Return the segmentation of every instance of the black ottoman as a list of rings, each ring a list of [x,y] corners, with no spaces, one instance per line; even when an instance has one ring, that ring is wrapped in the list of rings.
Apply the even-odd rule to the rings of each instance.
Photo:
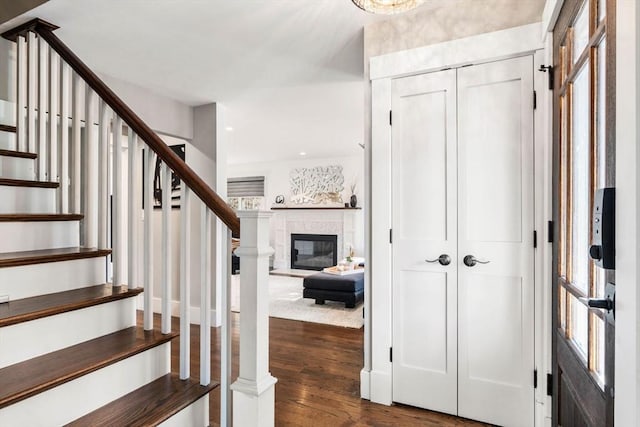
[[[342,276],[326,273],[319,273],[308,276],[303,280],[303,297],[308,298],[315,299],[316,304],[324,304],[325,300],[336,301],[345,303],[346,308],[355,308],[356,304],[363,301],[364,291],[364,271],[362,272]]]

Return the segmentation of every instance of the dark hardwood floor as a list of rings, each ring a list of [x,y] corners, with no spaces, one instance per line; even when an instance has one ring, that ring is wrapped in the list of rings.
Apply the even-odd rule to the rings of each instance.
[[[386,406],[375,404],[359,398],[359,375],[362,365],[363,329],[359,330],[276,318],[270,318],[270,362],[271,372],[278,380],[276,387],[276,426],[329,426],[334,427],[363,426],[481,426],[485,424],[401,405]],[[191,325],[191,350],[192,354],[191,373],[195,379],[199,373],[199,326]],[[214,380],[219,380],[219,331],[214,329],[212,333],[212,369]],[[219,415],[219,389],[215,389],[210,400],[210,417],[212,426],[218,425]],[[238,314],[233,314],[234,379],[237,375],[238,333]],[[174,340],[172,347],[172,369],[177,373],[179,352],[178,340]],[[178,320],[174,318],[174,331],[178,331]],[[139,322],[143,321],[139,312]]]

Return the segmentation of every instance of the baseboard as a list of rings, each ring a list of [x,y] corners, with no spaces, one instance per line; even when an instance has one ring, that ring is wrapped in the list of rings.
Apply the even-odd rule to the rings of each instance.
[[[370,400],[375,403],[383,404],[388,406],[392,404],[392,378],[390,373],[372,370],[370,373]]]
[[[190,306],[189,310],[190,314],[190,323],[196,325],[200,325],[200,308],[198,307]],[[213,327],[221,327],[221,319],[215,309],[211,309],[210,313],[211,319],[211,323]],[[177,317],[180,315],[180,302],[173,300],[171,303],[171,315]],[[161,298],[153,298],[153,313],[161,313]],[[142,311],[143,308],[143,296],[141,294],[137,302],[137,308]]]
[[[364,399],[370,399],[370,371],[363,369],[360,372],[360,388],[361,398]]]

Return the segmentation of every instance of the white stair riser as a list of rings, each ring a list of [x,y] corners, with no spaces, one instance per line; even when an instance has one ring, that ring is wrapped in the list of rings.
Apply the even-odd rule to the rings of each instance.
[[[12,252],[36,250],[75,247],[79,247],[79,221],[41,221],[36,222],[0,222],[0,252]]]
[[[106,261],[105,257],[83,259],[4,268],[0,268],[0,296],[7,295],[13,300],[86,287],[106,283]]]
[[[15,151],[17,147],[17,141],[16,134],[12,132],[0,131],[0,149],[11,150]]]
[[[6,156],[0,156],[0,177],[5,178],[18,179],[31,180],[35,180],[35,161],[34,159]]]
[[[0,426],[27,426],[31,427],[64,425],[134,390],[170,372],[170,342],[162,345],[128,358],[39,394],[10,406],[0,409]]]
[[[0,204],[0,214],[27,213],[56,213],[56,188],[24,187],[0,185],[0,200],[3,200]]]
[[[165,421],[159,424],[158,427],[183,427],[187,426],[196,427],[204,427],[209,426],[209,395],[207,394],[198,400]]]
[[[125,299],[43,318],[6,327],[0,328],[0,346],[3,350],[0,354],[0,368],[8,366],[35,357],[64,348],[136,325],[135,298]]]

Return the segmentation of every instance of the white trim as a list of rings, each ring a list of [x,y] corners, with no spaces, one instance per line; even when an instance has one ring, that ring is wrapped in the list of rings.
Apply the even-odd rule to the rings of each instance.
[[[481,63],[526,55],[535,55],[534,84],[539,100],[534,119],[535,123],[536,201],[535,224],[538,231],[538,248],[536,254],[536,330],[535,334],[536,350],[535,358],[540,384],[536,393],[536,426],[543,426],[548,419],[550,401],[546,394],[546,373],[551,371],[550,317],[550,282],[543,279],[550,273],[552,245],[547,243],[547,221],[551,219],[552,194],[551,179],[552,167],[551,126],[552,112],[550,108],[552,98],[548,89],[546,73],[538,73],[535,69],[550,57],[551,53],[543,54],[544,44],[541,35],[541,23],[514,28],[371,58],[372,112],[371,179],[371,269],[370,304],[365,304],[365,311],[373,314],[370,328],[365,326],[365,336],[371,339],[371,362],[370,373],[365,368],[361,373],[361,396],[374,402],[388,405],[392,403],[392,366],[388,359],[392,340],[391,333],[391,247],[389,243],[389,230],[391,226],[391,170],[390,166],[391,146],[391,135],[389,123],[389,111],[391,107],[391,82],[393,78],[474,63]]]
[[[360,375],[360,386],[361,398],[366,399],[370,399],[370,370],[365,367],[361,370]]]
[[[548,33],[553,31],[561,10],[565,0],[546,0],[546,1],[542,16],[542,38],[546,37]]]
[[[388,54],[374,57],[370,59],[370,79],[396,78],[401,76],[436,71],[446,68],[491,61],[531,54],[535,51],[543,48],[541,33],[541,22],[454,40],[437,44]]]
[[[639,139],[640,107],[639,103],[640,91],[640,32],[638,26],[640,22],[640,6],[637,1],[618,1],[616,8],[616,55],[618,59],[616,66],[616,222],[616,316],[615,343],[615,394],[614,417],[616,426],[636,426],[640,424],[640,337],[639,319],[640,309],[640,295],[637,285],[640,280],[640,223],[640,187],[639,182],[640,150]]]

